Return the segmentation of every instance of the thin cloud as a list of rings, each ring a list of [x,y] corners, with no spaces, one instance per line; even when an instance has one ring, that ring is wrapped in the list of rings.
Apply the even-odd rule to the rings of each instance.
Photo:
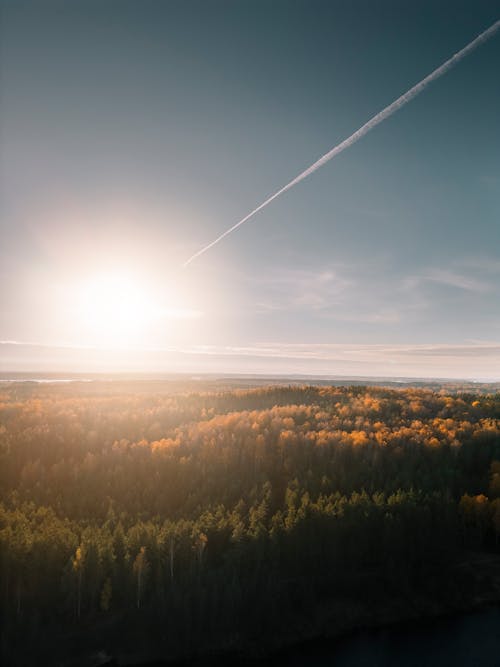
[[[196,345],[184,347],[171,346],[157,347],[124,346],[122,350],[129,351],[179,353],[196,355],[249,356],[269,357],[331,359],[363,357],[398,354],[406,356],[423,355],[469,356],[473,355],[488,356],[500,356],[500,342],[489,341],[458,344],[354,344],[332,343],[301,343],[279,342],[260,343],[252,345],[227,346],[213,345]],[[107,350],[106,346],[101,347],[63,343],[51,343],[11,340],[0,340],[0,346],[18,346],[56,349],[93,350]]]
[[[264,279],[256,281],[266,287],[267,298],[256,304],[261,311],[275,311],[292,310],[319,311],[328,309],[343,302],[345,293],[353,286],[353,281],[343,276],[336,270],[327,268],[318,271],[306,270],[285,270],[275,271]]]
[[[345,313],[341,312],[335,314],[335,319],[345,322],[353,322],[371,324],[395,324],[400,322],[402,318],[401,313],[395,309],[388,308],[376,311],[353,313]]]
[[[224,347],[212,346],[203,346],[203,353],[213,353],[230,355],[271,356],[290,357],[307,359],[311,358],[328,360],[379,357],[394,355],[411,356],[415,355],[424,356],[497,356],[500,360],[500,343],[489,343],[457,344],[417,344],[413,345],[397,344],[392,345],[382,344],[368,344],[312,343],[266,343],[250,346],[228,346]]]
[[[476,292],[481,293],[488,292],[492,286],[488,283],[475,277],[456,271],[444,269],[431,269],[419,275],[409,277],[403,283],[405,287],[411,289],[425,283],[434,283],[458,289],[469,292]]]
[[[495,381],[500,380],[500,342],[446,345],[440,344],[386,344],[358,345],[353,344],[269,342],[243,346],[224,346],[208,345],[177,347],[111,349],[39,344],[5,340],[0,342],[5,352],[1,357],[4,368],[16,366],[15,370],[64,370],[70,368],[74,371],[97,372],[116,371],[213,373],[270,374],[338,375],[368,378],[373,377],[468,378]],[[16,346],[32,347],[28,355],[24,350],[22,359],[8,353]],[[44,350],[50,346],[50,360],[46,356]]]

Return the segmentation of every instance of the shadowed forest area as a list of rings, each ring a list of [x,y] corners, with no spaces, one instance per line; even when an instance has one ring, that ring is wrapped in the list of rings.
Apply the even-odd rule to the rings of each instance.
[[[139,391],[133,383],[46,385],[13,382],[0,388],[0,578],[1,648],[6,664],[69,664],[73,656],[100,650],[137,659],[176,659],[222,651],[246,651],[257,645],[272,650],[297,639],[339,633],[377,617],[392,620],[400,616],[473,604],[492,584],[479,565],[495,560],[500,551],[500,394],[436,392],[412,388],[397,390],[380,387],[278,386],[222,391]]]

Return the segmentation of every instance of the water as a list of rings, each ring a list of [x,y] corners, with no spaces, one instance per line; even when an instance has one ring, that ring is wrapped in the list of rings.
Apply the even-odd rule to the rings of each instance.
[[[374,667],[500,667],[500,608],[491,608],[480,612],[401,626],[394,626],[384,629],[359,632],[338,642],[334,642],[331,646],[326,645],[304,648],[278,661],[281,667]]]

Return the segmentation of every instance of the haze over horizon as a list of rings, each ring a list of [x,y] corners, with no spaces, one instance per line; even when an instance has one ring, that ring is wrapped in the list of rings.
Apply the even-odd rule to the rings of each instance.
[[[499,36],[494,36],[392,117],[321,170],[271,204],[252,221],[182,270],[183,262],[499,19],[492,2],[367,2],[235,2],[99,0],[69,3],[52,0],[0,0],[0,371],[139,371],[430,377],[500,380],[500,137]]]

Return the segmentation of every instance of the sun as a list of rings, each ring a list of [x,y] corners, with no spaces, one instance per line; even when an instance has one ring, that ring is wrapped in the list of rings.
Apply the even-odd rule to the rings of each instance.
[[[80,323],[88,334],[98,338],[100,342],[127,343],[138,342],[158,315],[158,311],[151,297],[150,291],[131,276],[120,274],[105,274],[93,278],[84,284],[80,290],[78,311]]]

